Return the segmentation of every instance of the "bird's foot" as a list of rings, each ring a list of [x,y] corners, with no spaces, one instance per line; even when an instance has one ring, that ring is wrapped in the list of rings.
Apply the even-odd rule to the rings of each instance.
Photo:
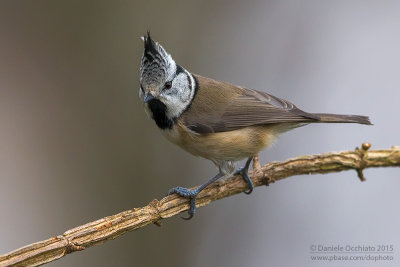
[[[248,185],[249,186],[249,190],[248,190],[243,193],[249,194],[253,192],[254,187],[253,183],[248,174],[248,167],[244,166],[244,167],[238,169],[234,174],[237,175],[241,175]]]
[[[192,190],[187,188],[181,187],[176,187],[169,190],[168,196],[175,193],[183,197],[191,199],[190,200],[190,208],[188,212],[189,216],[187,217],[182,217],[182,219],[189,220],[193,217],[196,211],[196,198],[200,191],[196,189]]]

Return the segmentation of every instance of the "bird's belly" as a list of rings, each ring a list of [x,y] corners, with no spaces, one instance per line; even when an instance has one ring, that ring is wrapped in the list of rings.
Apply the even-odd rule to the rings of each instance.
[[[275,132],[267,126],[254,126],[232,131],[207,134],[202,135],[191,132],[178,125],[167,131],[162,132],[172,142],[178,145],[191,154],[215,161],[221,160],[226,161],[236,161],[255,155],[261,150],[274,142],[276,136]]]

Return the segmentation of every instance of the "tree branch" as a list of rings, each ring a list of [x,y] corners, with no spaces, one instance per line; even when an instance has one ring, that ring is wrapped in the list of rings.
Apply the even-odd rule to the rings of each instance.
[[[61,235],[23,247],[12,252],[0,256],[0,266],[36,266],[53,261],[73,252],[82,250],[88,247],[93,246],[153,223],[160,225],[162,219],[171,217],[189,209],[189,201],[176,195],[171,195],[159,200],[155,199],[144,207],[126,211],[94,221],[67,231]],[[368,151],[370,144],[364,143],[361,148],[351,151],[297,157],[283,162],[272,162],[255,169],[250,175],[255,186],[267,185],[274,182],[294,175],[336,172],[352,169],[356,170],[360,180],[364,182],[363,169],[373,167],[381,167],[400,166],[400,147],[397,146],[387,150],[376,150]],[[223,181],[214,183],[200,193],[196,202],[198,207],[206,205],[213,201],[243,192],[247,189],[247,185],[241,177],[236,176]],[[254,166],[259,166],[257,159]]]

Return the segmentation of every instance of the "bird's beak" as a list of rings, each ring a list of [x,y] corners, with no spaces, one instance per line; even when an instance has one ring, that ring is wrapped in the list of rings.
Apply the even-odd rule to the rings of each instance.
[[[146,93],[143,100],[145,102],[143,103],[148,103],[150,101],[155,98],[151,93]]]

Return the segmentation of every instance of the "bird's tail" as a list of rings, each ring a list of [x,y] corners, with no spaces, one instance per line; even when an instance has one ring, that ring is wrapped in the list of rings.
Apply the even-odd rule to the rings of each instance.
[[[318,117],[320,122],[327,123],[357,123],[361,124],[372,125],[369,118],[370,117],[358,115],[343,115],[335,114],[317,113],[313,113],[314,116]]]

